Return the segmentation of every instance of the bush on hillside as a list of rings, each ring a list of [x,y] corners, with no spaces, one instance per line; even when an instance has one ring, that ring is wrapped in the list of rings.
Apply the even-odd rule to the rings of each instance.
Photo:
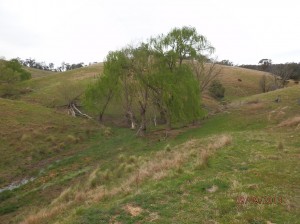
[[[212,82],[209,88],[210,95],[211,94],[214,98],[219,99],[223,98],[225,94],[225,89],[222,84],[221,84],[219,80],[216,80],[212,81]]]
[[[30,79],[31,78],[31,74],[27,71],[23,69],[21,65],[16,59],[9,60],[11,61],[0,60],[0,97],[14,97],[20,94],[20,90],[15,84],[18,82]]]

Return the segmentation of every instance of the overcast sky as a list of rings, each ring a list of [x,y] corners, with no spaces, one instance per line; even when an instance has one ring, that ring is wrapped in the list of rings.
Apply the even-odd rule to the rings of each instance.
[[[271,58],[274,63],[293,62],[300,62],[300,0],[250,0],[246,1],[238,0],[152,0],[28,0],[0,0],[0,56],[10,59],[16,57],[24,59],[31,57],[39,61],[54,62],[57,67],[63,61],[71,63],[102,61],[110,50],[117,50],[128,44],[146,40],[150,37],[169,32],[173,27],[191,26],[195,27],[199,33],[205,36],[217,50],[215,54],[219,60],[228,59],[236,64],[257,64],[261,58]]]

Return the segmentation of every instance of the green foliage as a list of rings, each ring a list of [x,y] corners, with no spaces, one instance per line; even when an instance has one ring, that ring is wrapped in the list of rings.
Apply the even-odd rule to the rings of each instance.
[[[209,88],[209,91],[212,96],[218,99],[223,98],[225,94],[225,89],[222,84],[217,80],[213,80]]]
[[[4,207],[1,207],[0,210],[0,215],[2,215],[14,212],[14,211],[18,210],[18,205],[14,204],[10,204]]]
[[[176,63],[179,61],[180,66],[184,59],[192,59],[200,56],[201,55],[207,54],[209,55],[214,52],[214,49],[208,41],[205,36],[198,34],[196,29],[193,27],[189,27],[185,26],[181,28],[175,28],[170,31],[167,35],[161,35],[156,38],[152,38],[150,42],[153,48],[157,54],[161,56],[168,65],[170,69],[176,67]]]
[[[152,79],[153,85],[160,91],[156,91],[161,93],[160,104],[166,111],[171,121],[176,122],[181,121],[185,121],[189,122],[195,120],[200,117],[201,113],[200,100],[200,91],[194,76],[190,69],[186,65],[176,68],[173,73],[169,70],[161,71],[153,75]]]
[[[31,74],[25,70],[24,70],[20,64],[16,59],[13,59],[9,61],[0,60],[0,97],[14,97],[18,95],[19,95],[20,91],[18,87],[14,84],[18,82],[26,80],[31,78]]]
[[[27,71],[23,69],[22,68],[21,64],[15,59],[13,59],[9,61],[0,60],[0,82],[10,84],[14,83],[18,81],[22,81],[27,80],[31,78],[31,74]]]
[[[123,67],[126,67],[126,59],[122,53],[123,52],[110,52],[108,55],[104,64],[104,69],[103,74],[98,76],[97,80],[93,83],[89,85],[85,92],[84,103],[87,109],[88,109],[99,114],[99,120],[101,121],[104,113],[108,105],[112,99],[119,91],[120,86],[119,85],[119,78],[122,74]]]
[[[134,129],[134,123],[137,123],[142,131],[146,131],[147,120],[158,113],[165,117],[168,128],[172,122],[189,122],[197,120],[201,115],[199,83],[197,81],[191,69],[186,65],[182,63],[184,59],[199,58],[204,53],[212,53],[214,49],[204,36],[198,34],[195,28],[190,27],[174,28],[166,35],[162,35],[156,38],[152,38],[148,43],[142,43],[137,47],[129,47],[122,50],[109,53],[104,64],[104,70],[99,79],[86,90],[85,105],[89,108],[99,113],[99,120],[101,121],[105,110],[112,97],[117,97],[122,100],[125,115]]]

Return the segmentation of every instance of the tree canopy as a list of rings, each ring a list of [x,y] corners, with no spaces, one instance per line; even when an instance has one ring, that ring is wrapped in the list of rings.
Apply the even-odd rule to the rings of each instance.
[[[18,61],[17,59],[13,59],[9,61],[0,60],[0,82],[10,84],[14,83],[18,81],[23,81],[31,78],[31,74],[27,71],[23,69],[21,65]]]
[[[171,128],[173,122],[178,122],[183,123],[195,121],[201,117],[202,113],[200,102],[200,92],[199,83],[188,63],[182,63],[186,59],[192,59],[201,58],[212,53],[214,49],[204,36],[198,34],[195,28],[190,27],[174,28],[166,35],[161,35],[151,39],[147,42],[142,43],[135,47],[130,46],[119,51],[110,52],[107,56],[105,61],[103,74],[93,83],[87,88],[85,96],[85,103],[87,107],[98,112],[100,122],[104,113],[110,102],[115,98],[120,98],[124,115],[132,128],[137,128],[137,133],[143,135],[149,125],[151,125],[153,119],[155,124],[160,122],[166,125],[167,129]]]

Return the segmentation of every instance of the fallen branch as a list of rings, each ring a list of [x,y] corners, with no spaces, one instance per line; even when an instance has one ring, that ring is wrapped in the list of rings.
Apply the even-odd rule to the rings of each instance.
[[[88,115],[83,113],[76,107],[74,103],[71,103],[70,105],[70,109],[69,109],[72,115],[72,116],[76,116],[76,114],[80,116],[87,117],[85,118],[91,119],[93,118]]]

